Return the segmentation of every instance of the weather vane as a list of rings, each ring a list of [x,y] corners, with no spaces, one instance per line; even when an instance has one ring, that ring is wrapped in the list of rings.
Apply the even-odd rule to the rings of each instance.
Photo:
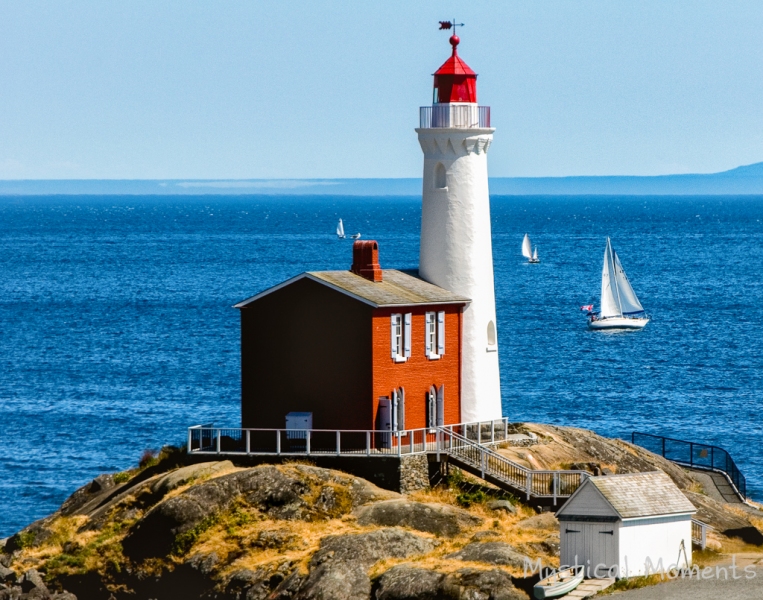
[[[457,23],[455,19],[452,21],[439,21],[439,30],[450,30],[452,27],[454,31],[454,35],[456,35],[456,27],[460,26],[464,27],[464,23]]]

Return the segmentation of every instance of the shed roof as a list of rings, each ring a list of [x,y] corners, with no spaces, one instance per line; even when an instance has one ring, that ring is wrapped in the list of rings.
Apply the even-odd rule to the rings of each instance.
[[[456,294],[427,282],[418,277],[418,272],[414,271],[405,272],[386,268],[383,272],[383,281],[374,282],[349,271],[329,271],[307,272],[283,282],[235,305],[234,308],[242,308],[264,296],[304,278],[310,279],[374,307],[390,307],[418,305],[459,304],[469,303],[470,299]]]
[[[589,485],[593,486],[623,519],[696,512],[696,508],[680,490],[669,476],[662,471],[591,477],[578,489],[557,514],[562,515],[572,515],[576,513],[575,498],[583,487]]]

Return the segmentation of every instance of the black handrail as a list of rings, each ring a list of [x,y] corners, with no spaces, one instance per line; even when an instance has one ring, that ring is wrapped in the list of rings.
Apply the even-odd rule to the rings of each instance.
[[[639,432],[633,432],[631,438],[632,443],[645,448],[675,463],[693,468],[724,472],[729,478],[742,498],[746,500],[746,479],[736,465],[731,456],[725,449],[716,446]]]

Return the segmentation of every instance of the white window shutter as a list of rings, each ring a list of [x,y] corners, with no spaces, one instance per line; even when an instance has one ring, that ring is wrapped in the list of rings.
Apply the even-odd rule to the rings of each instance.
[[[391,406],[392,410],[391,427],[392,431],[398,431],[399,402],[397,390],[393,390],[391,397]]]
[[[444,384],[437,389],[436,414],[436,422],[438,426],[444,426]]]
[[[440,355],[444,355],[445,351],[445,312],[441,311],[437,313],[437,345],[438,343],[437,353]]]
[[[432,352],[430,334],[430,327],[433,315],[433,313],[427,312],[425,314],[426,318],[425,325],[425,347],[426,355],[429,356]]]
[[[397,395],[398,399],[398,420],[397,418],[398,426],[399,431],[405,430],[405,393],[404,388],[401,387],[399,390]]]
[[[400,316],[396,314],[392,314],[390,319],[391,325],[391,356],[393,359],[397,357],[398,351],[396,344],[396,332],[397,320]]]
[[[404,356],[409,358],[411,355],[411,330],[412,314],[407,312],[404,316]]]

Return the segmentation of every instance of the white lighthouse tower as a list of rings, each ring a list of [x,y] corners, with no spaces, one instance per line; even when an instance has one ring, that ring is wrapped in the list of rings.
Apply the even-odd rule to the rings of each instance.
[[[419,273],[424,280],[471,299],[463,318],[461,374],[461,420],[465,422],[499,419],[502,415],[497,338],[487,161],[487,152],[493,139],[494,129],[490,127],[490,108],[477,105],[476,74],[457,56],[458,36],[450,37],[452,55],[434,75],[433,105],[420,108],[420,128],[416,129],[424,155],[422,216]]]

